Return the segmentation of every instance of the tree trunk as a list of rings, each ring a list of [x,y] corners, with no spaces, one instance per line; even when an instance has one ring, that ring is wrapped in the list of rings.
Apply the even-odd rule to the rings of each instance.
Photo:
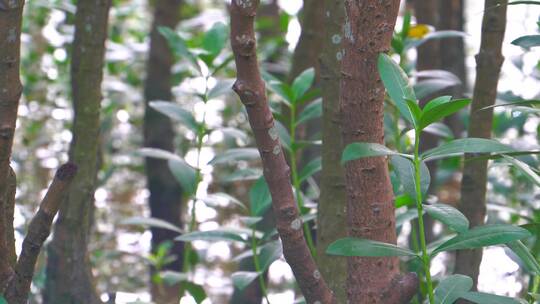
[[[485,138],[491,138],[493,118],[493,109],[480,110],[492,105],[496,102],[497,89],[501,67],[504,60],[501,50],[506,27],[507,0],[485,0],[485,8],[482,26],[482,34],[480,50],[476,57],[477,71],[468,131],[468,137]],[[487,160],[471,160],[474,156],[466,154],[464,165],[461,187],[461,200],[458,207],[468,218],[472,227],[484,224],[486,212]],[[457,251],[455,273],[464,274],[470,276],[474,282],[473,288],[477,286],[480,265],[482,258],[482,249]]]
[[[237,80],[233,87],[246,107],[248,116],[263,163],[264,175],[269,187],[272,199],[272,203],[277,229],[283,245],[283,250],[285,258],[291,267],[307,303],[334,303],[335,301],[331,291],[322,277],[311,255],[302,230],[302,221],[299,216],[290,181],[290,170],[285,160],[272,114],[267,102],[265,86],[260,74],[256,53],[256,43],[253,25],[259,1],[255,0],[234,0],[231,4],[231,41],[237,69]]]
[[[181,0],[159,0],[155,2],[154,17],[150,38],[150,47],[147,65],[147,75],[144,89],[145,95],[144,138],[145,147],[156,148],[174,152],[174,132],[170,119],[150,107],[149,103],[156,100],[169,101],[173,100],[172,89],[172,75],[171,68],[174,62],[173,55],[165,38],[159,33],[158,28],[163,27],[175,28],[180,19]],[[183,227],[182,214],[182,189],[168,168],[167,161],[155,158],[146,158],[146,167],[147,183],[150,194],[149,203],[152,217],[164,220],[178,227]],[[177,256],[173,262],[165,266],[163,270],[182,271],[183,264],[184,242],[173,241],[177,233],[169,230],[157,228],[151,228],[152,236],[152,249],[154,253],[163,242],[172,242],[170,254]],[[178,286],[157,286],[152,282],[152,298],[159,303],[178,303],[180,297]],[[151,268],[151,276],[155,274],[155,269]]]
[[[79,166],[79,172],[68,191],[68,194],[61,204],[60,211],[55,227],[54,238],[49,248],[46,285],[43,302],[52,304],[75,303],[101,303],[95,291],[87,249],[88,245],[94,194],[98,169],[99,134],[100,124],[101,84],[103,76],[103,68],[109,9],[111,4],[110,0],[95,0],[93,1],[78,1],[75,19],[75,36],[72,48],[71,83],[74,112],[74,119],[72,129],[73,138],[69,152],[70,161]]]
[[[330,287],[334,292],[338,303],[347,303],[346,291],[347,265],[347,258],[325,255],[326,248],[335,240],[346,236],[346,211],[347,203],[345,189],[345,182],[343,168],[340,163],[343,146],[341,137],[336,135],[340,133],[340,114],[339,107],[341,66],[335,55],[341,51],[342,32],[344,21],[344,1],[326,0],[324,10],[328,13],[324,18],[325,32],[320,63],[320,82],[323,98],[323,110],[322,127],[323,135],[322,156],[321,191],[318,209],[317,240],[318,263],[322,274],[326,279]]]
[[[400,0],[370,1],[357,1],[347,0],[343,42],[343,49],[335,54],[336,58],[342,62],[341,98],[342,132],[344,144],[349,144],[356,141],[384,144],[384,132],[383,123],[385,91],[377,70],[377,59],[379,54],[389,50],[391,40],[400,4]],[[395,213],[393,192],[389,176],[387,161],[384,157],[374,157],[346,163],[345,169],[346,185],[348,201],[347,213],[349,236],[396,244]],[[348,259],[347,295],[350,303],[367,304],[383,303],[387,304],[407,302],[416,292],[415,276],[402,277],[399,272],[399,258],[368,258],[354,257]]]

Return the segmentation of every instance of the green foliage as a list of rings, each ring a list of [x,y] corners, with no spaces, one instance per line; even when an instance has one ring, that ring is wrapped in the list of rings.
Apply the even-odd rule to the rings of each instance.
[[[451,206],[444,204],[434,204],[432,205],[425,205],[424,210],[432,217],[440,221],[450,228],[456,232],[461,233],[465,233],[469,228],[469,222],[467,218],[458,210]]]
[[[379,257],[402,256],[407,256],[418,257],[415,253],[405,248],[399,247],[393,244],[384,243],[365,239],[349,238],[345,238],[336,241],[329,245],[326,251],[327,254],[345,256]]]
[[[267,183],[263,177],[261,177],[254,183],[249,192],[251,214],[255,216],[262,216],[270,207],[272,199],[271,198],[269,189]]]
[[[462,275],[451,275],[441,281],[435,290],[435,303],[440,304],[452,304],[472,288],[473,284],[472,279],[466,276]]]

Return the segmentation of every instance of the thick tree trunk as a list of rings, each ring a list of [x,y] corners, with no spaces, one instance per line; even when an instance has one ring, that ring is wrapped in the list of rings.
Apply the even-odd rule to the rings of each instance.
[[[335,56],[341,51],[341,47],[344,19],[344,0],[326,0],[324,9],[327,13],[324,19],[325,30],[324,34],[322,52],[320,62],[320,85],[323,97],[323,110],[322,127],[323,133],[321,187],[321,191],[318,209],[317,240],[318,263],[322,274],[335,294],[338,303],[347,303],[346,287],[347,271],[347,258],[325,255],[326,248],[335,240],[346,236],[346,212],[347,202],[345,188],[344,170],[340,163],[343,146],[341,136],[337,136],[340,132],[340,126],[341,118],[339,108],[341,69],[340,63]]]
[[[261,78],[256,55],[256,43],[253,25],[259,1],[255,0],[234,0],[231,4],[231,41],[237,69],[237,80],[233,88],[237,92],[246,108],[250,122],[263,163],[264,175],[269,187],[272,198],[272,204],[278,232],[283,244],[284,256],[291,267],[307,303],[334,303],[334,297],[316,266],[305,240],[302,228],[302,221],[299,216],[290,181],[290,170],[285,160],[272,114],[267,102],[265,84]]]
[[[54,238],[49,248],[49,254],[44,302],[53,304],[76,303],[100,303],[99,298],[95,291],[87,249],[88,245],[94,194],[98,169],[99,133],[100,126],[101,84],[103,76],[103,68],[109,9],[111,4],[110,0],[96,0],[92,1],[78,1],[75,19],[75,36],[72,48],[71,80],[74,111],[74,119],[72,129],[73,139],[71,143],[69,154],[70,161],[79,166],[79,173],[75,178],[60,208],[59,216],[55,226]]]
[[[379,54],[389,50],[391,40],[400,4],[400,0],[370,1],[359,1],[347,0],[343,42],[343,49],[335,54],[336,58],[341,59],[342,63],[341,97],[342,131],[344,144],[355,142],[367,142],[384,144],[384,134],[383,123],[385,91],[377,70],[377,59]],[[355,237],[375,240],[390,243],[396,243],[396,236],[393,192],[388,170],[387,160],[381,157],[358,160],[347,163],[345,167],[346,184],[348,200],[347,214],[349,235]],[[365,258],[356,257],[348,259],[348,270],[347,291],[349,302],[361,304],[394,303],[403,303],[409,300],[416,290],[415,278],[407,275],[404,283],[399,271],[399,260],[395,258]]]
[[[476,80],[471,108],[468,132],[468,137],[485,138],[491,138],[493,118],[493,110],[480,110],[495,104],[500,71],[504,59],[501,50],[506,28],[506,22],[507,0],[485,0],[485,8],[482,26],[482,34],[480,50],[476,57],[477,67]],[[464,165],[461,187],[461,200],[458,207],[468,218],[472,227],[484,224],[486,212],[487,160],[471,160],[474,156],[466,155]],[[475,289],[478,281],[479,269],[482,258],[482,249],[466,250],[456,252],[456,273],[464,274],[473,278]]]
[[[171,69],[174,62],[173,55],[165,38],[159,33],[158,28],[163,26],[175,29],[180,19],[181,0],[155,0],[154,17],[150,38],[150,48],[147,66],[147,76],[145,84],[145,98],[144,135],[145,146],[174,152],[174,134],[171,122],[167,117],[151,108],[148,103],[155,100],[169,101],[173,100],[172,89],[172,74]],[[149,203],[152,217],[164,220],[178,227],[183,227],[182,214],[182,189],[170,172],[166,161],[154,158],[146,158],[146,171],[148,188],[150,192]],[[173,240],[178,234],[169,230],[152,228],[152,251],[156,251],[162,242],[173,242],[170,253],[177,257],[173,262],[165,266],[163,270],[182,271],[184,243]],[[152,283],[152,296],[155,301],[161,303],[178,303],[179,299],[178,286],[157,286]],[[151,269],[152,276],[155,269]]]

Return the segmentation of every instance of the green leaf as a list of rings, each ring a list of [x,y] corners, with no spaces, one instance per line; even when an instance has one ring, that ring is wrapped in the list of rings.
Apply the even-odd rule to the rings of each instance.
[[[212,56],[216,56],[221,52],[225,45],[228,39],[229,34],[228,31],[228,26],[221,22],[216,22],[208,32],[204,36],[202,45],[205,50],[209,52]]]
[[[312,119],[318,118],[322,116],[323,109],[322,106],[322,99],[320,98],[316,100],[307,105],[300,114],[297,121],[296,120],[296,125],[299,125],[303,123]]]
[[[249,137],[245,131],[236,128],[230,127],[226,127],[224,128],[220,128],[216,130],[222,132],[225,137],[233,138],[238,140],[244,143],[248,143],[249,141]]]
[[[469,226],[469,222],[467,218],[458,210],[450,205],[442,204],[434,204],[432,205],[424,205],[424,209],[430,216],[446,225],[451,229],[459,233],[464,233],[468,230]]]
[[[442,96],[435,98],[430,101],[424,106],[423,111],[427,112],[428,111],[436,107],[437,106],[450,102],[452,98],[451,96]]]
[[[318,157],[312,160],[302,168],[299,174],[299,181],[302,182],[314,174],[318,172],[322,169],[322,161],[321,157]]]
[[[424,128],[423,131],[431,134],[439,136],[446,139],[453,139],[454,135],[451,129],[446,125],[442,123],[436,122],[435,122]]]
[[[255,148],[235,148],[233,149],[229,149],[224,152],[217,155],[208,163],[214,165],[223,164],[240,161],[240,160],[244,160],[248,161],[258,159],[260,158],[259,151]]]
[[[226,176],[222,179],[223,182],[228,183],[238,181],[254,180],[259,179],[262,175],[262,170],[258,168],[246,168],[244,169],[240,169]]]
[[[205,198],[201,199],[206,205],[216,208],[221,206],[223,202],[230,203],[243,209],[243,210],[247,210],[247,208],[241,201],[234,197],[226,193],[222,192],[218,192],[216,193],[208,194]]]
[[[460,234],[453,238],[442,244],[434,250],[433,255],[445,251],[480,248],[488,246],[504,244],[522,239],[531,236],[531,233],[525,229],[517,226],[509,225],[486,225],[484,226],[479,226]]]
[[[187,281],[183,283],[183,286],[188,293],[194,298],[197,304],[201,304],[207,297],[203,287],[200,285]]]
[[[408,249],[399,247],[395,245],[371,240],[348,237],[347,238],[340,239],[330,244],[326,251],[327,254],[332,255],[346,256],[350,257],[354,256],[367,257],[381,257],[404,256],[413,256],[418,257],[415,253]]]
[[[528,272],[538,276],[540,273],[540,265],[536,259],[531,253],[527,247],[520,241],[510,242],[510,243],[506,244],[520,259]]]
[[[457,275],[452,275],[442,280],[437,287],[434,294],[435,298],[435,303],[440,304],[452,304],[464,294],[468,292],[473,286],[473,281],[470,277],[463,275],[455,274]]]
[[[420,121],[423,114],[417,102],[418,101],[406,99],[407,107],[408,107],[413,118],[413,126],[414,124],[415,128],[418,128],[419,124]]]
[[[510,5],[525,4],[540,5],[540,1],[514,1],[507,4]]]
[[[412,156],[404,154],[401,154],[390,149],[383,145],[375,143],[353,143],[346,146],[343,152],[341,161],[342,163],[363,158],[394,155],[399,155],[407,158],[411,158]]]
[[[1,295],[0,296],[0,304],[8,304],[6,299]]]
[[[465,138],[451,141],[443,144],[438,147],[427,151],[422,154],[422,159],[426,160],[431,160],[461,155],[465,153],[497,153],[501,154],[507,152],[516,152],[513,148],[507,145],[502,144],[495,140],[478,138]]]
[[[175,178],[180,184],[183,188],[185,195],[190,196],[195,194],[197,190],[197,176],[196,169],[192,167],[183,160],[182,159],[178,160],[172,159],[168,161],[168,165],[169,169]]]
[[[249,191],[250,205],[251,214],[254,216],[262,216],[268,209],[271,205],[272,200],[269,189],[264,177],[261,177],[253,184]]]
[[[202,241],[235,241],[242,242],[246,243],[246,234],[243,230],[239,230],[224,228],[219,229],[204,231],[196,231],[184,234],[175,238],[175,240],[188,242],[201,240]]]
[[[214,87],[208,91],[207,97],[210,101],[210,99],[214,99],[228,93],[232,92],[232,87],[235,81],[234,79],[220,79],[222,80],[218,80],[218,81]]]
[[[407,99],[412,100],[416,100],[414,91],[405,72],[401,68],[388,54],[381,53],[378,58],[378,70],[389,96],[394,102],[396,106],[405,119],[413,124],[413,116],[409,109],[405,100]]]
[[[290,107],[294,100],[294,94],[292,90],[288,85],[277,80],[269,80],[271,81],[267,81],[267,83],[269,90],[278,95],[286,105]]]
[[[166,221],[160,219],[149,217],[151,218],[137,217],[132,217],[122,221],[121,222],[122,225],[130,225],[145,226],[155,228],[159,228],[174,231],[180,233],[184,232],[180,228]]]
[[[525,35],[527,36],[523,36],[516,39],[511,42],[514,45],[519,46],[523,48],[530,48],[540,46],[540,35]]]
[[[160,149],[152,148],[142,148],[138,150],[137,150],[136,154],[144,157],[161,159],[164,160],[177,160],[182,161],[184,160],[177,155],[169,151]]]
[[[395,208],[397,209],[406,206],[411,206],[415,205],[415,200],[408,195],[407,194],[403,194],[403,195],[396,196],[395,201]]]
[[[275,119],[274,124],[274,125],[278,133],[281,142],[284,148],[288,151],[292,151],[291,148],[291,138],[289,132],[289,130],[280,122],[276,120]]]
[[[241,291],[243,290],[253,282],[259,275],[259,273],[255,272],[239,271],[234,273],[233,273],[231,277],[233,284],[237,289]]]
[[[396,217],[396,228],[400,228],[404,224],[418,218],[418,210],[414,208],[410,208],[412,209],[409,209],[403,213],[398,214]]]
[[[197,132],[199,128],[199,123],[195,119],[192,113],[186,110],[179,105],[175,104],[171,102],[163,101],[150,101],[150,107],[175,121],[180,122],[182,125],[195,132]]]
[[[293,103],[294,103],[306,93],[312,85],[314,81],[315,77],[315,72],[314,68],[309,68],[296,77],[292,85],[293,99]]]
[[[540,187],[540,175],[526,163],[519,160],[515,158],[505,155],[502,155],[504,159],[511,164],[516,168],[526,177],[532,182],[539,187]]]
[[[417,97],[417,99],[421,100],[434,95],[434,94],[439,92],[450,87],[456,86],[461,84],[461,80],[455,75],[450,72],[442,70],[424,70],[416,73],[417,82],[414,86],[414,90]]]
[[[188,48],[186,43],[183,38],[182,38],[175,32],[171,28],[165,27],[159,27],[158,30],[165,38],[167,41],[169,46],[173,52],[177,57],[187,59],[190,64],[201,74],[201,70],[196,57]]]
[[[404,189],[404,192],[416,201],[416,197],[415,174],[414,165],[412,161],[406,158],[399,156],[391,156],[391,162],[393,167]],[[422,193],[422,197],[424,197],[428,190],[431,182],[431,178],[429,170],[424,162],[421,162],[421,171],[420,186]]]
[[[168,271],[163,271],[159,273],[159,275],[166,285],[171,286],[175,285],[181,282],[184,282],[189,280],[189,276],[188,274],[174,271],[166,270]]]
[[[419,124],[421,129],[423,129],[432,123],[436,122],[447,116],[451,115],[456,112],[460,110],[470,104],[471,100],[469,99],[464,99],[460,100],[456,100],[441,104],[435,106],[427,111],[424,111]]]
[[[437,31],[429,33],[423,37],[424,38],[418,40],[414,40],[409,43],[406,44],[405,49],[407,50],[412,48],[416,48],[430,40],[437,39],[451,38],[462,37],[467,37],[467,34],[463,32],[459,31],[451,30],[446,30],[442,31]]]
[[[514,299],[509,297],[501,296],[490,294],[478,292],[470,292],[470,291],[461,295],[461,298],[479,304],[526,304],[526,301]]]
[[[259,258],[261,269],[260,271],[262,272],[266,271],[271,264],[282,256],[283,252],[282,251],[282,246],[279,240],[277,240],[268,243],[263,246],[260,251]]]

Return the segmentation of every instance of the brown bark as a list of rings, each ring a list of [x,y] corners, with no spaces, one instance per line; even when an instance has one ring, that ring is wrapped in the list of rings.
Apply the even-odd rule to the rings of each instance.
[[[307,303],[334,303],[334,298],[333,294],[322,277],[310,253],[303,234],[302,224],[293,194],[290,179],[290,170],[285,159],[274,124],[274,120],[267,102],[265,86],[260,74],[257,60],[255,34],[253,25],[259,1],[255,0],[234,0],[231,4],[231,41],[237,69],[237,80],[233,88],[239,96],[246,108],[248,115],[262,159],[265,178],[268,184],[272,198],[272,204],[278,232],[282,241],[284,256],[291,267]]]
[[[12,225],[8,222],[4,212],[8,204],[7,200],[9,184],[10,161],[17,116],[17,112],[22,91],[22,85],[20,81],[20,38],[24,1],[0,1],[0,211],[3,211],[0,215],[0,289],[4,287],[13,274],[11,250],[8,242],[10,237],[8,231],[5,227]]]
[[[54,179],[45,196],[41,203],[38,211],[30,223],[27,234],[23,241],[22,250],[15,268],[15,274],[9,282],[4,295],[9,304],[23,304],[27,303],[28,297],[37,259],[41,251],[43,244],[50,234],[52,222],[60,206],[62,200],[77,171],[77,166],[71,163],[69,163],[60,167],[56,174]]]
[[[44,297],[44,302],[57,304],[72,303],[101,303],[94,287],[89,258],[87,250],[92,219],[93,200],[98,170],[98,163],[101,93],[105,47],[105,42],[107,35],[108,14],[111,0],[94,0],[92,1],[78,1],[75,19],[75,35],[72,47],[71,84],[74,112],[74,119],[72,129],[73,138],[69,152],[69,160],[78,165],[79,171],[61,205],[53,240],[49,248],[46,285]]]
[[[500,72],[504,58],[501,51],[506,25],[507,0],[485,0],[485,8],[482,26],[482,33],[480,51],[476,57],[477,71],[468,131],[468,137],[485,138],[491,138],[491,134],[493,119],[493,110],[480,110],[495,103]],[[474,156],[466,155],[464,165],[461,187],[461,200],[458,207],[468,218],[472,227],[484,224],[486,212],[487,160],[471,160]],[[457,251],[455,272],[467,275],[473,278],[475,289],[477,284],[480,264],[482,257],[482,249]]]
[[[341,118],[339,108],[341,66],[335,55],[341,51],[342,32],[344,21],[344,0],[326,0],[324,9],[327,13],[324,19],[325,28],[322,52],[320,60],[320,85],[323,97],[323,109],[322,128],[323,134],[321,184],[321,191],[318,209],[317,234],[317,241],[318,263],[322,274],[335,294],[338,303],[346,303],[347,260],[343,257],[330,256],[325,253],[328,246],[337,239],[347,237],[346,226],[346,209],[347,205],[343,167],[339,165],[343,148],[341,136],[336,136],[340,131]]]
[[[172,75],[171,68],[174,62],[173,54],[165,39],[158,31],[159,27],[175,28],[180,19],[181,0],[159,0],[155,2],[154,17],[150,38],[150,48],[147,63],[147,75],[145,83],[145,89],[144,143],[146,147],[156,148],[174,152],[174,132],[170,119],[150,107],[149,103],[156,100],[169,101],[173,100],[172,89]],[[182,188],[172,175],[167,165],[167,161],[154,158],[145,158],[146,167],[147,183],[150,194],[149,203],[152,217],[164,220],[178,227],[183,227],[182,214]],[[173,262],[165,266],[163,270],[182,271],[184,242],[173,241],[178,233],[168,230],[156,228],[151,228],[152,236],[152,251],[156,251],[163,242],[173,242],[169,253],[176,256]],[[152,283],[152,298],[158,303],[178,303],[179,299],[178,286],[157,286]],[[155,269],[151,268],[151,275],[154,275]]]
[[[345,4],[346,10],[343,44],[343,50],[335,54],[342,62],[341,96],[342,132],[344,144],[355,142],[366,142],[384,144],[383,109],[385,90],[378,73],[377,60],[379,53],[388,51],[399,8],[400,0],[368,1],[357,1],[347,0]],[[345,167],[346,186],[348,199],[347,216],[350,236],[380,241],[388,243],[396,243],[396,236],[393,192],[388,170],[387,160],[382,157],[377,157],[348,162]],[[414,295],[416,288],[413,275],[402,277],[399,271],[399,260],[395,258],[368,258],[354,257],[348,259],[348,268],[347,291],[349,302],[362,304],[393,303],[405,303]],[[402,278],[406,278],[407,284],[403,284]]]

